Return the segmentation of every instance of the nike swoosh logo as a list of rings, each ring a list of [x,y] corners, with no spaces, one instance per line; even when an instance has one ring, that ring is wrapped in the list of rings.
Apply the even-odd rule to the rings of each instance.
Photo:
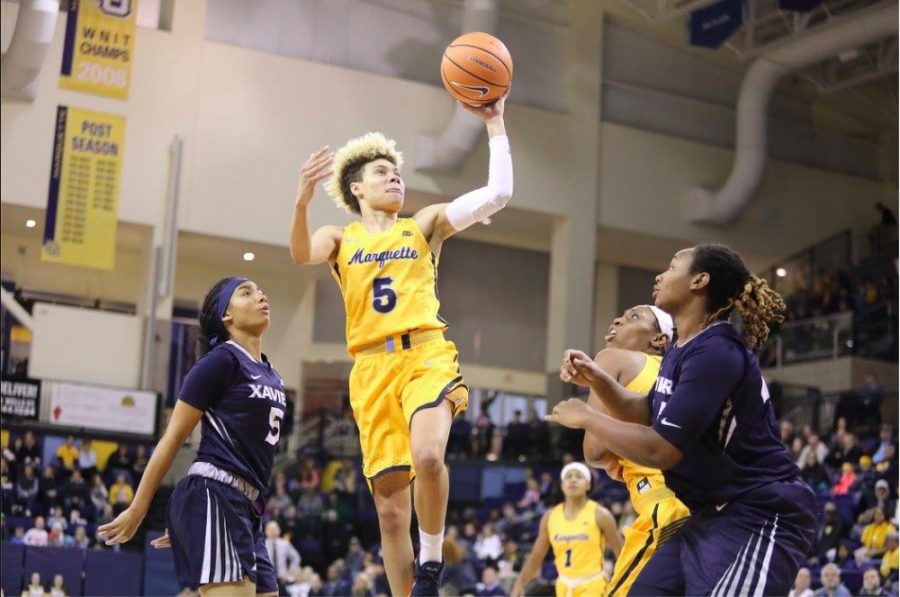
[[[254,380],[256,380],[262,377],[262,374],[258,375],[250,375],[250,377]]]
[[[676,428],[681,429],[681,426],[671,422],[666,418],[665,417],[660,421],[662,425],[668,426]]]
[[[715,507],[717,512],[721,512],[728,504],[728,502],[726,502],[718,506],[717,504]]]
[[[456,87],[477,92],[482,96],[486,96],[489,91],[489,88],[481,86],[474,86],[462,84],[455,82],[450,82]]]

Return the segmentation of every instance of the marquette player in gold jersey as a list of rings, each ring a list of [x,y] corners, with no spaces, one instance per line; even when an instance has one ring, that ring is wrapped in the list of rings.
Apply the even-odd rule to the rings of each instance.
[[[606,469],[610,476],[626,483],[633,507],[638,516],[632,525],[624,530],[625,544],[617,560],[608,591],[610,597],[627,595],[632,584],[661,543],[674,533],[686,521],[690,512],[666,485],[661,471],[638,465],[609,452],[595,436],[586,433],[584,443],[585,459],[590,465]],[[594,360],[628,390],[646,395],[653,386],[659,371],[664,350],[673,335],[674,326],[671,316],[655,306],[645,305],[630,308],[612,322],[605,337],[606,348],[598,353]],[[588,400],[590,406],[598,411],[606,412],[601,400],[592,391]]]
[[[608,580],[604,568],[604,553],[609,547],[618,557],[622,544],[614,518],[609,510],[587,497],[592,483],[590,469],[582,463],[574,462],[563,467],[561,474],[562,490],[566,500],[544,514],[540,522],[539,532],[532,549],[511,591],[511,597],[524,596],[524,588],[539,572],[548,548],[552,548],[558,575],[556,586],[556,597],[589,597],[605,595]]]
[[[352,140],[334,154],[325,146],[304,163],[291,226],[290,252],[297,265],[328,263],[341,289],[345,305],[348,351],[355,360],[350,379],[350,401],[360,433],[364,472],[374,496],[380,526],[385,567],[393,595],[419,595],[437,595],[443,563],[441,553],[449,488],[444,458],[452,417],[466,408],[469,393],[460,374],[456,347],[442,336],[447,323],[438,315],[437,268],[443,240],[504,208],[513,191],[512,163],[503,117],[505,97],[486,107],[463,107],[485,122],[489,138],[490,156],[488,184],[446,203],[428,206],[409,218],[398,218],[406,191],[400,173],[402,158],[393,141],[376,132]],[[317,183],[327,179],[325,188],[339,206],[361,218],[345,227],[325,226],[310,234],[307,210]],[[415,478],[414,505],[419,525],[420,550],[416,572],[409,528],[411,519],[410,482]]]

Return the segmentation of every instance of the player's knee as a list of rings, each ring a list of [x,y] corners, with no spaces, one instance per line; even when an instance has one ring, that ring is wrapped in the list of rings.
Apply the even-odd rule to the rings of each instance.
[[[413,461],[417,476],[426,476],[430,477],[439,475],[443,472],[444,466],[443,452],[438,446],[425,446],[415,449],[412,455]]]
[[[378,504],[376,508],[378,516],[380,530],[383,535],[395,535],[409,533],[410,519],[410,513],[405,509],[389,502]]]

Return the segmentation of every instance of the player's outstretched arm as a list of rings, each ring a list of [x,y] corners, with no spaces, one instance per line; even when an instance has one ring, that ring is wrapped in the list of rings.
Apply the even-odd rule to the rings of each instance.
[[[649,424],[651,415],[647,396],[627,390],[603,367],[582,351],[569,349],[565,351],[560,370],[560,378],[565,382],[587,387],[601,400],[611,416],[622,421],[644,424]]]
[[[524,594],[524,590],[528,583],[539,574],[542,563],[550,546],[549,538],[548,523],[550,511],[544,513],[541,519],[539,529],[539,533],[517,579],[516,580],[510,592],[510,597],[522,597]]]
[[[653,428],[647,424],[628,423],[591,409],[585,402],[577,398],[563,401],[556,405],[551,414],[546,415],[545,419],[571,428],[580,429],[599,437],[609,450],[639,465],[664,470],[674,467],[683,457],[683,453]]]
[[[100,526],[98,530],[108,545],[127,542],[132,538],[147,512],[151,502],[163,478],[170,468],[178,451],[203,416],[203,412],[181,400],[178,400],[164,435],[153,452],[131,505],[121,513],[110,523]]]
[[[297,265],[316,264],[334,260],[341,240],[341,229],[336,226],[324,226],[311,235],[308,218],[308,207],[314,195],[315,185],[331,176],[334,155],[327,145],[311,155],[301,168],[300,177],[290,231],[290,253],[293,260]]]
[[[490,152],[488,181],[486,185],[463,195],[448,203],[436,204],[422,209],[414,217],[419,227],[428,240],[436,239],[441,241],[466,228],[489,217],[506,206],[513,193],[513,177],[512,160],[503,118],[506,96],[487,106],[475,107],[460,103],[462,107],[485,122],[489,138],[489,146]]]

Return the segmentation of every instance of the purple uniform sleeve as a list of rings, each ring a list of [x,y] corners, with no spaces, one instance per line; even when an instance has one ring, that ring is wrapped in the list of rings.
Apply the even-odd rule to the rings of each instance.
[[[653,422],[653,429],[673,445],[683,452],[701,437],[720,412],[723,405],[744,376],[745,362],[744,350],[734,342],[723,339],[719,341],[707,341],[690,354],[685,356],[678,381],[671,395]]]
[[[236,366],[238,366],[233,357],[227,350],[214,350],[198,360],[186,376],[179,392],[179,399],[202,411],[208,410],[217,398],[221,397],[227,389]]]

